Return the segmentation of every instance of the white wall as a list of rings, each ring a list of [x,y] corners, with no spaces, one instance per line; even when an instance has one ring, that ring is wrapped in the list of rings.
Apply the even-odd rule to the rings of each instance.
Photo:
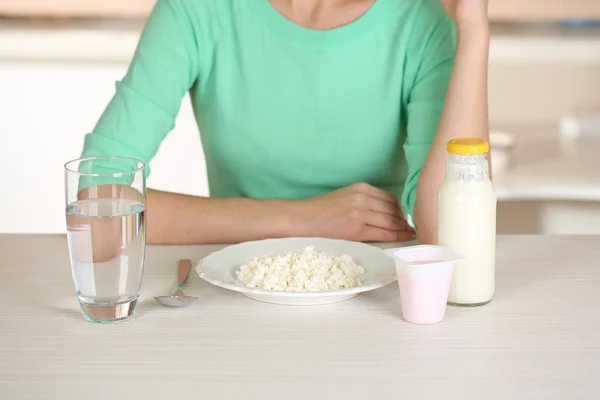
[[[0,206],[0,233],[64,233],[64,183],[63,166],[66,161],[76,158],[80,155],[84,135],[91,130],[114,92],[115,81],[121,79],[126,69],[126,64],[57,63],[0,61],[0,180],[2,188]],[[148,181],[148,187],[205,196],[208,192],[204,159],[197,129],[189,101],[186,97],[174,131],[168,136],[151,165],[153,172]]]

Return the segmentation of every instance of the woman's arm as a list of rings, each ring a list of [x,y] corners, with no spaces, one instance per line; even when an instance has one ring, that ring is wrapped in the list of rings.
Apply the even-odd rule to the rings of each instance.
[[[206,198],[148,189],[147,198],[147,239],[149,244],[188,244],[211,243],[230,243],[268,238],[283,237],[301,233],[304,222],[293,213],[293,202],[281,200],[259,200],[240,198]]]
[[[181,244],[229,243],[289,236],[342,238],[347,240],[389,242],[410,240],[414,238],[414,232],[401,216],[401,212],[394,195],[364,183],[359,183],[324,195],[304,200],[260,200],[240,198],[208,198],[151,190],[147,191],[147,242],[151,244]],[[91,256],[95,262],[107,260],[118,255],[120,235],[114,234],[122,229],[119,219],[100,218],[92,220],[70,215],[68,226],[72,228],[85,226],[93,245],[91,254],[86,246],[76,256],[86,260]],[[129,186],[117,185],[92,186],[79,192],[79,199],[116,197],[136,200],[140,200],[140,193]]]
[[[304,200],[280,200],[236,198],[206,198],[152,190],[148,191],[147,202],[148,206],[147,219],[148,242],[152,244],[180,244],[229,243],[290,236],[339,238],[360,241],[402,241],[414,239],[414,232],[402,217],[401,212],[394,195],[364,183],[359,183],[324,195]]]
[[[116,92],[91,133],[86,136],[82,157],[103,156],[124,156],[142,160],[148,165],[166,136],[173,128],[184,96],[194,84],[199,74],[200,54],[200,46],[208,48],[205,53],[209,54],[212,43],[211,37],[205,33],[195,30],[190,20],[190,2],[175,0],[158,0],[143,30],[133,58],[126,74],[116,85]]]
[[[458,137],[475,137],[489,140],[487,82],[489,43],[489,30],[487,16],[487,0],[442,0],[445,9],[455,22],[457,37],[457,45],[456,56],[444,107],[442,112],[438,130],[422,169],[419,180],[415,208],[415,222],[419,232],[419,241],[423,243],[437,243],[437,192],[444,179],[447,156],[446,145],[450,139]]]

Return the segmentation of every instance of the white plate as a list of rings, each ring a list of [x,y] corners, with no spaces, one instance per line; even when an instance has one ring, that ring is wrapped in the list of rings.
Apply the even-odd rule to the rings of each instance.
[[[389,257],[379,248],[362,243],[339,240],[316,238],[284,238],[242,243],[227,247],[208,256],[198,263],[196,270],[201,278],[216,286],[241,293],[252,299],[269,303],[288,305],[320,305],[338,302],[352,298],[363,292],[374,290],[396,281],[395,261]],[[317,250],[336,255],[346,254],[365,269],[365,273],[361,280],[364,283],[360,286],[332,291],[308,292],[292,292],[276,291],[252,288],[237,284],[235,272],[251,258],[272,255],[287,251],[298,251],[313,244]]]

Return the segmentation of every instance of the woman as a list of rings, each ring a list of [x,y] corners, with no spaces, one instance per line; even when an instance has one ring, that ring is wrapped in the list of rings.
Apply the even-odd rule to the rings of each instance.
[[[163,244],[220,243],[288,236],[320,236],[362,241],[399,241],[412,239],[415,233],[405,219],[411,215],[422,243],[436,242],[437,190],[445,175],[446,141],[459,135],[488,139],[487,112],[487,61],[489,37],[486,0],[158,0],[143,32],[131,66],[93,132],[86,137],[83,156],[120,155],[150,161],[167,133],[172,129],[183,96],[190,91],[206,157],[211,197],[206,198],[149,190],[147,198],[148,243]]]

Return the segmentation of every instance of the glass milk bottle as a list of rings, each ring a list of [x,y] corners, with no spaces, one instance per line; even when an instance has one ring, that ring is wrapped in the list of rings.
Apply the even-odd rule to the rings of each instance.
[[[448,304],[456,306],[480,306],[491,302],[495,289],[496,206],[497,202],[495,190],[489,177],[489,169],[486,155],[489,151],[489,144],[484,140],[473,138],[452,139],[447,145],[449,155],[446,171],[446,177],[438,192],[438,244],[448,247],[466,259],[455,264]]]

